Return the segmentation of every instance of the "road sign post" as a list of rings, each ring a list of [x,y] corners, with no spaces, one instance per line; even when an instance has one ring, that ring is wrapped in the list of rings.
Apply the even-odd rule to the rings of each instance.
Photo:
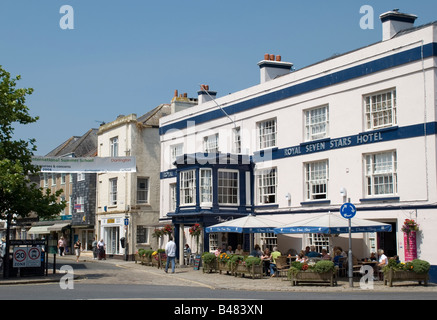
[[[349,241],[348,262],[348,269],[349,287],[353,287],[353,268],[352,249],[351,228],[351,219],[355,216],[356,212],[356,207],[351,203],[347,202],[342,205],[340,209],[340,213],[344,218],[348,219],[349,233]]]

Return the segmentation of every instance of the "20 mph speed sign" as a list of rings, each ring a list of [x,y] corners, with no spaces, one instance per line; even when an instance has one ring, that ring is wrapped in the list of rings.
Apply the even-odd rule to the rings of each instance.
[[[27,248],[14,247],[13,260],[13,267],[24,267],[26,266],[27,254]]]

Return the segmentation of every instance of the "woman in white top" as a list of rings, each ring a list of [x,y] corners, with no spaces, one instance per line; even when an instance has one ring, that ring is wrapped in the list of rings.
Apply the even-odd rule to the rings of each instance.
[[[378,265],[379,267],[383,267],[387,265],[388,263],[388,259],[386,255],[385,255],[383,250],[381,249],[379,249],[378,252],[379,258]]]

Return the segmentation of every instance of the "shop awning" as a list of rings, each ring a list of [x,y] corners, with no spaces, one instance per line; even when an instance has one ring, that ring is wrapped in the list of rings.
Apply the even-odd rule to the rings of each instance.
[[[55,224],[51,226],[48,227],[49,232],[52,231],[60,231],[64,228],[70,225],[70,223],[58,223],[60,224]]]
[[[47,229],[52,226],[33,226],[35,227],[31,227],[27,233],[30,234],[50,234],[50,230]]]

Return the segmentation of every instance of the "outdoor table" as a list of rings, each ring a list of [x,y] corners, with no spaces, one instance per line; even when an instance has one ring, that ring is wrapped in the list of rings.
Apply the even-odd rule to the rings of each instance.
[[[287,261],[290,266],[291,266],[291,263],[296,260],[296,257],[294,256],[289,256],[288,258],[287,256]]]

